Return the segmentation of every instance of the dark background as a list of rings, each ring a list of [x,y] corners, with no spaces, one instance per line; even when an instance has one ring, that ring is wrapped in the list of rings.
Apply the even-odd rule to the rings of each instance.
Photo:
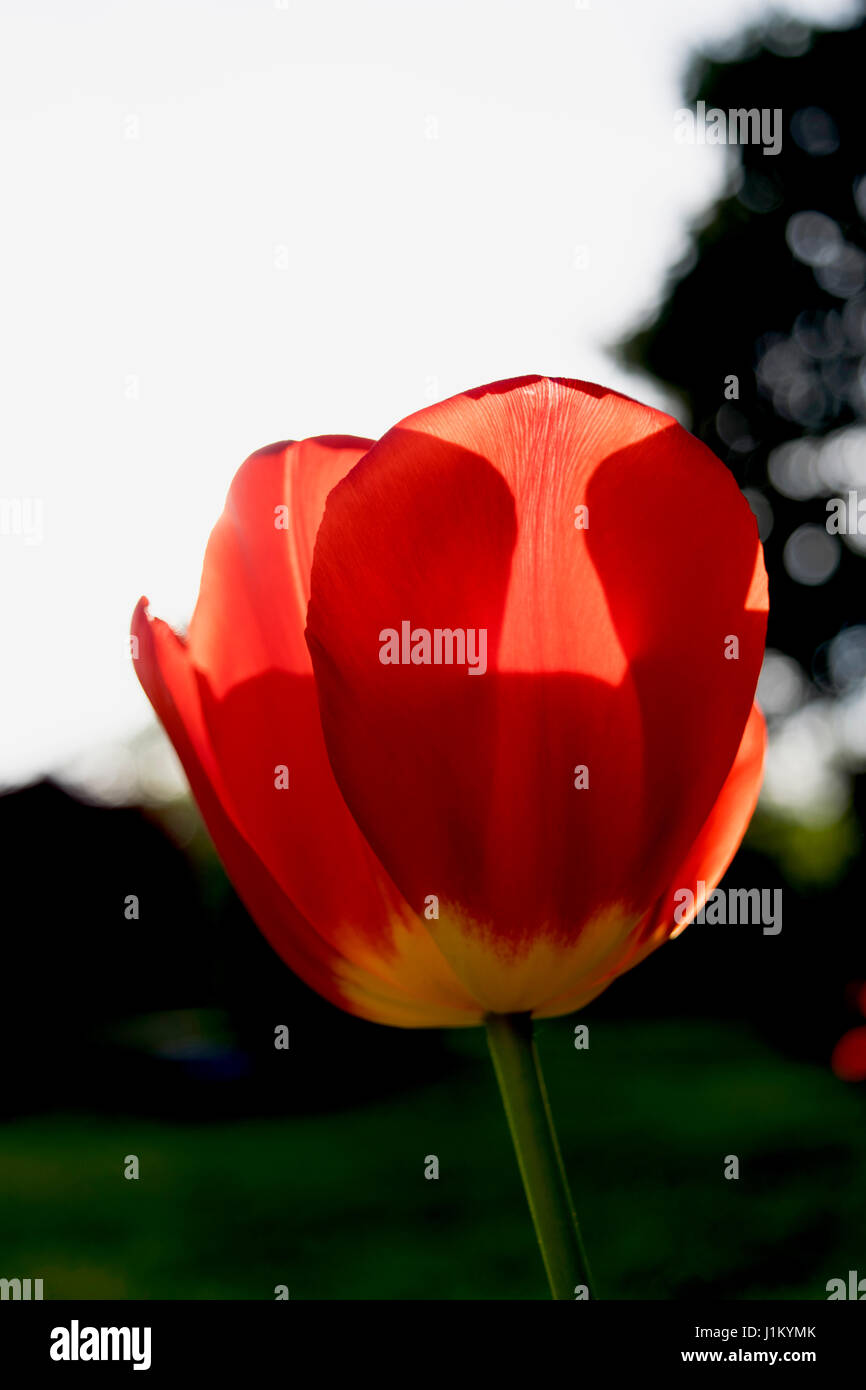
[[[0,1015],[4,1040],[0,1276],[43,1277],[47,1298],[272,1298],[275,1284],[288,1284],[293,1298],[544,1298],[547,1291],[481,1031],[427,1033],[386,1029],[351,1019],[312,994],[280,964],[239,905],[200,825],[178,839],[173,808],[114,808],[85,804],[48,782],[0,797],[5,873]],[[610,1298],[825,1298],[826,1280],[866,1269],[866,1087],[838,1080],[829,1063],[838,1038],[862,1020],[854,999],[866,972],[863,925],[864,777],[855,762],[840,769],[850,793],[834,818],[815,821],[761,808],[726,881],[785,890],[783,932],[696,926],[616,984],[580,1017],[591,1026],[589,1051],[573,1048],[574,1017],[538,1025],[539,1040],[570,1178],[601,1295]],[[866,251],[866,148],[862,102],[866,30],[812,34],[783,23],[749,35],[725,61],[694,60],[683,97],[723,108],[782,108],[785,139],[776,158],[751,145],[732,151],[729,190],[694,231],[694,254],[671,275],[658,316],[618,351],[679,394],[697,434],[725,461],[752,499],[763,525],[772,593],[768,646],[800,663],[805,679],[799,703],[844,701],[866,676],[857,630],[864,624],[864,554],[841,540],[837,570],[824,584],[798,583],[784,557],[787,539],[805,522],[825,526],[827,487],[794,497],[775,486],[767,466],[774,448],[866,419],[866,274],[858,282],[857,261],[805,263],[790,247],[791,215],[815,209],[834,221],[849,247]],[[847,665],[833,658],[839,633],[853,633]],[[439,1155],[440,1181],[423,1179],[425,1155]],[[123,1180],[125,1155],[140,1157],[140,1180]],[[275,1025],[290,1027],[290,1050],[274,1051]],[[124,919],[127,894],[140,895],[140,921]],[[729,1154],[740,1157],[740,1180],[722,1177]],[[739,400],[725,402],[724,381],[738,375]]]

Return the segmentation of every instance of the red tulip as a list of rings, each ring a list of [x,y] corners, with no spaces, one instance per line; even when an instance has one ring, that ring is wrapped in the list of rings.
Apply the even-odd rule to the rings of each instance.
[[[851,1029],[842,1036],[835,1046],[831,1059],[831,1066],[834,1073],[839,1079],[847,1081],[866,1081],[866,1027],[862,1025]]]
[[[710,893],[731,860],[754,809],[763,761],[764,723],[753,702],[766,626],[766,577],[755,522],[731,475],[708,450],[666,415],[587,383],[529,377],[471,391],[412,415],[378,441],[329,437],[275,445],[253,454],[239,471],[207,550],[199,598],[185,641],[139,605],[133,620],[139,677],[182,761],[217,849],[252,915],[290,968],[334,1003],[368,1019],[405,1026],[480,1024],[487,1013],[563,1014],[577,1008],[675,932],[673,893],[702,881]]]
[[[834,1073],[839,1079],[847,1081],[866,1081],[866,1026],[861,1025],[847,1031],[835,1045],[831,1058],[831,1067]],[[851,986],[849,992],[853,997],[853,1002],[862,1014],[866,1015],[866,983],[861,982]]]

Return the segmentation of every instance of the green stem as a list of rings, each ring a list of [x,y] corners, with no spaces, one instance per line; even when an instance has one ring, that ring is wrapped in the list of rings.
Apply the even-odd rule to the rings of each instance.
[[[552,1119],[537,1049],[533,1038],[531,1016],[527,1014],[488,1014],[486,1020],[488,1043],[553,1299],[574,1299],[577,1285],[585,1285],[593,1298],[592,1283]]]

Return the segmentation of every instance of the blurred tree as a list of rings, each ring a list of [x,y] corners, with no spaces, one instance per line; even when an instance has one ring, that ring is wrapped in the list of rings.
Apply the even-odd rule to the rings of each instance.
[[[692,430],[730,467],[739,483],[765,500],[757,505],[772,588],[768,646],[794,656],[823,686],[834,679],[825,662],[826,645],[841,629],[864,621],[864,559],[866,535],[826,540],[838,568],[818,584],[822,551],[784,554],[792,533],[807,522],[826,531],[827,499],[859,486],[866,499],[866,164],[860,82],[866,58],[866,26],[811,35],[798,23],[778,21],[744,38],[740,55],[727,61],[697,60],[688,79],[690,99],[719,109],[780,109],[785,128],[780,153],[766,155],[761,143],[727,147],[731,165],[728,191],[696,232],[690,261],[674,273],[657,319],[622,346],[622,357],[671,386],[689,408]],[[739,399],[725,399],[726,378],[738,378]],[[835,449],[826,447],[828,436],[845,427]]]
[[[650,965],[644,980],[632,979],[618,1004],[638,1003],[643,986],[657,1006],[687,997],[696,1006],[749,1015],[790,1048],[824,1060],[846,1021],[845,985],[866,972],[863,932],[863,864],[855,858],[864,836],[866,747],[866,534],[832,534],[827,527],[831,499],[866,501],[866,154],[860,84],[866,58],[866,24],[842,31],[811,31],[797,21],[775,18],[714,57],[696,57],[686,78],[686,100],[709,109],[781,111],[783,144],[776,155],[754,142],[718,150],[729,166],[724,194],[694,230],[689,256],[672,271],[655,319],[619,346],[620,358],[660,379],[681,400],[691,428],[731,469],[759,519],[770,583],[769,656],[759,692],[770,724],[769,807],[759,813],[727,880],[741,885],[786,883],[784,933],[744,949],[699,927],[684,934],[679,969]],[[713,517],[695,517],[695,526],[713,526]]]

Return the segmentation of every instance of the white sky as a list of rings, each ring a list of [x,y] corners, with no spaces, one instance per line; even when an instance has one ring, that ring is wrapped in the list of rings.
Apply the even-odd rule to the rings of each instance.
[[[591,0],[587,10],[568,0],[123,0],[4,0],[0,28],[0,324],[0,499],[41,499],[43,543],[0,533],[0,783],[13,783],[91,756],[153,721],[123,649],[131,612],[141,592],[169,621],[182,622],[193,608],[205,544],[234,471],[251,450],[279,438],[335,431],[375,436],[428,399],[528,371],[590,378],[665,404],[650,385],[623,377],[603,349],[652,309],[668,267],[684,252],[687,223],[721,189],[725,149],[674,144],[673,113],[682,103],[680,79],[690,50],[766,13],[760,0]],[[798,0],[788,12],[830,23],[854,12],[843,0]],[[575,248],[586,247],[587,268],[575,267]]]

